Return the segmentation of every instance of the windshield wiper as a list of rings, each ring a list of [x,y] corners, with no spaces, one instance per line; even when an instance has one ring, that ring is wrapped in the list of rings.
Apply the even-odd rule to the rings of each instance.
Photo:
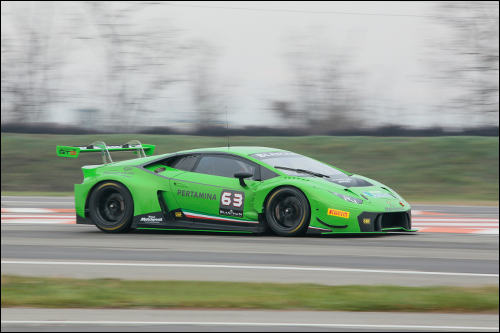
[[[274,168],[288,170],[297,172],[302,173],[304,173],[318,177],[329,178],[329,177],[330,176],[319,173],[303,169],[290,168],[286,167],[278,166],[274,166]]]

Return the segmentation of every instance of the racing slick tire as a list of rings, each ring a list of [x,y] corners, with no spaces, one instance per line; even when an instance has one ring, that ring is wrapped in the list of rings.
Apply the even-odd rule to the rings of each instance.
[[[278,189],[271,193],[266,203],[265,212],[266,221],[270,229],[276,234],[280,236],[299,236],[305,234],[309,225],[311,212],[309,202],[303,193],[299,190],[293,187],[286,186]]]
[[[111,181],[107,181],[100,184],[92,191],[88,205],[90,218],[99,229],[106,232],[115,233],[125,232],[129,230],[133,219],[134,206],[132,197],[128,189],[123,185],[117,182]]]

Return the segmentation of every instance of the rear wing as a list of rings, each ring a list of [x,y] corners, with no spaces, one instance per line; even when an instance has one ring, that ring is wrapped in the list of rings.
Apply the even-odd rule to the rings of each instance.
[[[138,158],[149,156],[154,154],[155,145],[143,144],[136,140],[132,140],[122,145],[106,145],[104,142],[100,141],[93,142],[93,143],[89,145],[61,146],[57,146],[57,156],[64,157],[74,158],[78,158],[80,153],[95,152],[100,152],[102,156],[103,162],[105,164],[112,162],[110,151],[133,151],[134,153],[139,155]]]

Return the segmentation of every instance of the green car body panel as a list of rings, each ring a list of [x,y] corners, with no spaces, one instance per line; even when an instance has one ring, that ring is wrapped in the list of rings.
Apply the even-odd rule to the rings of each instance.
[[[382,233],[396,231],[411,231],[411,207],[406,201],[390,188],[372,179],[349,173],[324,163],[350,177],[354,177],[365,186],[348,187],[323,178],[310,175],[291,175],[266,163],[264,159],[257,159],[254,154],[288,152],[280,149],[261,147],[230,147],[195,149],[154,156],[146,156],[153,153],[154,146],[148,145],[149,152],[143,157],[99,165],[90,165],[82,167],[84,178],[82,183],[74,185],[75,205],[77,223],[93,224],[89,217],[88,208],[89,197],[96,186],[109,182],[117,182],[123,184],[129,191],[133,200],[134,217],[131,228],[142,229],[227,231],[260,233],[267,230],[265,215],[266,199],[278,188],[287,186],[296,188],[304,194],[310,204],[310,217],[307,234]],[[226,177],[181,170],[162,164],[164,160],[175,156],[190,155],[228,155],[247,160],[259,167],[262,173],[263,168],[275,176],[260,180],[245,179],[242,185],[236,177]],[[221,212],[222,196],[230,195],[239,192],[244,200],[241,212]],[[68,152],[62,153],[61,147],[71,150],[72,146],[58,146],[58,155],[68,157]],[[345,196],[357,199],[346,201]]]

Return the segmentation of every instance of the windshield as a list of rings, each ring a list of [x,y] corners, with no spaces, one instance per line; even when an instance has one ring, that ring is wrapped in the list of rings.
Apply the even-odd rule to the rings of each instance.
[[[346,177],[346,175],[340,171],[323,163],[308,157],[298,154],[290,152],[269,152],[267,153],[260,153],[252,154],[251,156],[273,167],[284,167],[294,169],[301,169],[328,176],[341,176]],[[295,176],[311,177],[312,176],[303,172],[284,169],[279,168],[280,170],[288,175]]]

